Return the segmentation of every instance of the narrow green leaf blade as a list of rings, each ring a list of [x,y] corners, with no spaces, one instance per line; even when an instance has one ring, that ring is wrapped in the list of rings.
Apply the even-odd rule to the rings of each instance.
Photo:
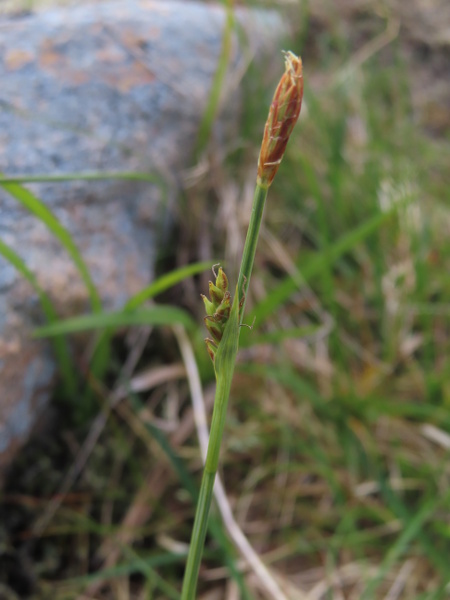
[[[89,271],[71,235],[68,231],[45,205],[33,194],[27,189],[16,183],[2,183],[0,180],[0,185],[23,206],[43,222],[55,237],[59,240],[70,256],[77,268],[84,283],[89,293],[93,310],[96,312],[101,312],[101,301]]]
[[[64,333],[75,333],[85,331],[112,327],[117,328],[134,325],[172,325],[176,323],[180,324],[188,328],[192,328],[195,324],[191,317],[184,310],[174,307],[163,305],[158,305],[150,308],[145,308],[131,312],[125,312],[123,311],[80,316],[36,329],[34,333],[34,337],[44,337],[58,335]]]
[[[42,290],[37,281],[35,276],[28,268],[24,261],[16,254],[16,252],[0,239],[0,253],[9,263],[13,265],[23,278],[27,280],[33,288],[38,296],[45,316],[49,323],[55,323],[58,317],[51,301],[47,294]],[[61,338],[56,338],[53,344],[56,358],[60,367],[64,383],[69,394],[75,393],[76,384],[74,374],[75,371],[73,367],[68,346],[67,341]]]
[[[147,300],[154,297],[172,287],[188,277],[199,273],[211,267],[215,263],[212,261],[205,261],[184,266],[160,277],[129,299],[125,305],[123,310],[132,310],[138,307]]]
[[[336,261],[371,234],[375,232],[396,212],[397,207],[384,213],[379,213],[372,217],[362,224],[343,236],[336,242],[328,247],[326,251],[318,252],[305,266],[300,262],[299,266],[303,279],[308,280],[317,275],[328,265]],[[298,282],[290,276],[284,279],[279,285],[275,287],[259,305],[253,310],[249,316],[250,320],[256,319],[259,327],[270,315],[274,313],[279,306],[288,300],[289,296],[298,288]]]
[[[0,176],[0,185],[14,183],[18,184],[25,183],[56,183],[72,181],[89,181],[112,180],[124,180],[139,181],[153,183],[160,185],[165,185],[163,180],[158,174],[135,172],[93,172],[67,173],[54,175],[44,174],[5,176]]]

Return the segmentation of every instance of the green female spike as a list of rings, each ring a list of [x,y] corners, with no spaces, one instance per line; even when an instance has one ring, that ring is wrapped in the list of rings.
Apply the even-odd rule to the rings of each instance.
[[[216,305],[216,308],[220,305],[224,297],[224,290],[214,285],[213,282],[209,281],[209,291],[211,302]]]
[[[213,316],[215,314],[217,306],[207,299],[207,297],[203,294],[201,294],[202,299],[204,303],[205,307],[206,314],[209,316]]]
[[[216,342],[220,342],[223,336],[223,327],[216,321],[215,317],[206,316],[204,319],[205,324],[209,332],[212,336]]]
[[[227,291],[228,289],[228,279],[225,273],[222,268],[220,266],[218,274],[216,278],[216,282],[215,284],[217,288],[224,290],[222,291]]]
[[[231,295],[229,291],[226,291],[224,295],[224,299],[214,314],[214,318],[215,318],[217,322],[221,322],[222,323],[226,321],[229,317],[231,308]]]

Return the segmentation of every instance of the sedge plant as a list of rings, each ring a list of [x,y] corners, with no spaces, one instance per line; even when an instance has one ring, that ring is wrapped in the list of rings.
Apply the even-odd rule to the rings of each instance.
[[[194,522],[182,589],[181,600],[195,600],[198,576],[204,545],[215,479],[217,473],[222,436],[226,419],[226,412],[237,354],[246,298],[250,281],[264,208],[269,188],[275,176],[283,157],[287,143],[300,113],[303,94],[303,80],[301,59],[288,50],[285,54],[285,71],[276,89],[269,111],[258,161],[257,178],[250,221],[245,242],[238,280],[233,300],[229,288],[228,278],[221,267],[215,277],[215,282],[209,282],[209,299],[203,296],[206,312],[205,323],[211,337],[205,340],[208,352],[213,362],[216,380],[216,391],[207,453]]]

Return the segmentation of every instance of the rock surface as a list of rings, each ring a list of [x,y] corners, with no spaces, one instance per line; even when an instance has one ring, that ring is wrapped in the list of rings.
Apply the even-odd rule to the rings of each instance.
[[[0,20],[0,170],[7,175],[56,174],[103,171],[159,172],[174,187],[180,169],[189,165],[200,119],[206,102],[220,52],[225,15],[220,7],[190,2],[160,2],[131,0],[44,11]],[[158,184],[110,181],[33,184],[28,185],[72,234],[90,270],[105,307],[119,307],[125,299],[151,281],[157,226],[164,208],[163,195]],[[30,340],[30,331],[42,320],[38,299],[27,282],[0,255],[0,470],[8,463],[41,414],[50,395],[56,370],[49,343]],[[67,253],[44,225],[0,188],[0,238],[22,257],[63,316],[78,313],[89,305],[87,291]],[[248,49],[255,54],[258,40],[273,56],[275,43],[284,28],[276,13],[256,12],[251,17],[244,11],[236,13],[248,35]],[[242,64],[242,52],[235,39],[231,65]]]

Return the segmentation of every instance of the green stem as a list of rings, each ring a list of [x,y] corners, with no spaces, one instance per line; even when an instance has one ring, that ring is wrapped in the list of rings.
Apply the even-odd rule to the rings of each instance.
[[[181,596],[181,600],[195,600],[195,596],[198,576],[204,546],[215,479],[218,467],[220,449],[226,417],[226,413],[238,346],[239,332],[239,324],[242,320],[246,294],[248,289],[253,265],[259,233],[268,188],[256,184],[252,212],[244,248],[235,299],[228,323],[216,355],[215,364],[217,385],[207,454],[194,523]],[[243,303],[239,317],[238,302],[238,296]]]
[[[194,600],[195,596],[198,576],[208,524],[208,517],[210,509],[215,479],[218,467],[221,441],[226,418],[226,413],[232,377],[232,372],[231,377],[226,375],[217,377],[217,383],[210,435],[205,466],[202,478],[199,496],[191,539],[187,563],[184,577],[181,600]]]
[[[265,203],[268,191],[268,187],[257,184],[255,189],[251,216],[245,242],[241,264],[238,281],[238,287],[240,302],[244,298],[240,314],[240,322],[242,322],[245,306],[245,299],[249,286],[251,276],[262,217]]]

